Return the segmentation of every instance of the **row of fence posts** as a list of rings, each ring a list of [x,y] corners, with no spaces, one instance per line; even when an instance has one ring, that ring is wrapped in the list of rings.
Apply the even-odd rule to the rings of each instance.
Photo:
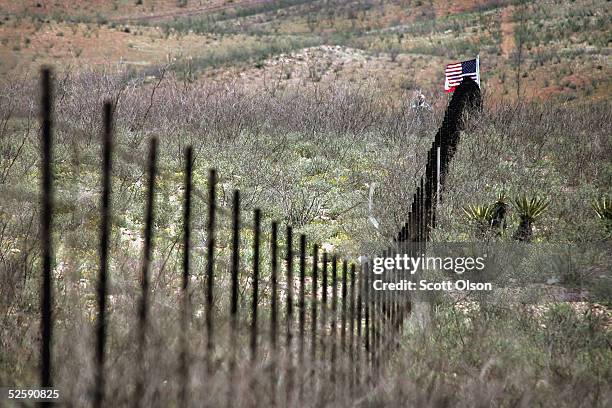
[[[413,197],[407,220],[400,230],[395,241],[400,243],[405,242],[426,243],[430,238],[430,231],[436,227],[436,211],[441,199],[441,194],[451,161],[458,143],[463,125],[464,113],[480,108],[481,104],[480,90],[476,82],[467,76],[456,89],[447,108],[443,122],[435,137],[431,147],[428,151],[424,174],[420,179]]]
[[[372,291],[371,261],[362,262],[358,270],[356,265],[319,250],[319,245],[312,244],[309,251],[306,236],[300,234],[297,255],[294,250],[292,226],[286,226],[284,277],[279,266],[278,224],[272,221],[270,243],[270,287],[268,356],[271,360],[270,381],[274,388],[270,401],[275,405],[298,404],[306,398],[306,390],[315,391],[324,380],[332,384],[344,384],[350,389],[373,382],[384,362],[388,361],[405,318],[411,309],[407,299],[393,292]],[[259,361],[260,326],[261,248],[261,210],[255,209],[253,213],[253,248],[252,265],[242,265],[240,250],[241,215],[240,210],[240,192],[235,190],[232,201],[231,278],[231,293],[228,318],[230,323],[229,348],[226,364],[229,385],[236,379],[236,357],[242,347],[249,349],[251,365],[255,366]],[[52,144],[53,140],[51,71],[43,68],[41,113],[42,132],[41,239],[42,246],[41,345],[40,385],[48,388],[54,386],[52,361],[53,329],[52,273],[53,197]],[[106,394],[107,315],[109,244],[112,227],[111,191],[113,144],[113,107],[107,102],[104,106],[104,125],[102,141],[102,190],[100,213],[99,271],[97,285],[97,317],[95,329],[95,381],[93,385],[92,402],[95,407],[103,407]],[[143,253],[137,321],[137,373],[131,405],[139,407],[146,404],[143,397],[149,382],[146,358],[147,339],[150,323],[150,266],[152,259],[153,228],[155,217],[155,182],[157,171],[157,141],[154,137],[149,143]],[[192,364],[187,335],[192,319],[192,304],[189,298],[191,233],[191,212],[193,181],[193,149],[189,147],[185,150],[184,172],[182,281],[180,295],[180,324],[178,366],[180,389],[177,397],[182,407],[189,402],[189,380]],[[215,278],[216,189],[217,177],[215,170],[210,170],[208,180],[205,305],[205,378],[217,375],[220,367],[214,360],[216,350],[215,315],[213,309]],[[252,275],[249,335],[248,345],[239,345],[239,271],[250,268]],[[277,379],[282,369],[285,380],[285,400],[277,400]],[[279,304],[279,282],[283,278],[287,284],[284,305]],[[426,232],[424,217],[412,217],[411,226],[419,225],[419,234]],[[295,261],[297,256],[298,291],[296,300],[293,292]],[[237,397],[229,386],[225,399],[231,407]],[[307,299],[307,269],[310,256],[310,299]],[[284,324],[284,345],[279,345],[279,327]],[[281,346],[285,351],[285,365],[278,358]],[[422,186],[418,193],[422,202],[424,196]],[[418,214],[414,202],[412,214]],[[425,235],[413,235],[414,240]],[[283,306],[285,321],[281,321]]]
[[[407,220],[401,228],[393,243],[382,252],[381,258],[407,255],[412,258],[421,256],[426,250],[427,243],[430,239],[430,233],[436,226],[436,211],[439,206],[444,184],[451,160],[454,155],[464,124],[465,114],[481,108],[480,89],[476,82],[466,76],[456,89],[446,110],[442,125],[436,134],[428,153],[424,173],[419,181],[410,206]],[[401,333],[406,316],[411,312],[412,304],[409,297],[397,291],[388,290],[372,292],[372,283],[367,281],[374,275],[369,271],[365,275],[367,289],[365,296],[375,295],[370,307],[384,317],[384,321],[391,322],[392,333]],[[366,349],[380,347],[380,336],[385,330],[377,330],[376,326],[381,320],[368,320],[368,313],[366,312],[365,327],[373,326],[374,339],[366,340]],[[394,269],[388,271],[382,281],[400,282],[403,278],[409,278],[400,271]],[[386,343],[393,349],[397,344]],[[365,268],[371,268],[371,264],[366,263]],[[369,304],[366,299],[366,311]],[[380,359],[373,364],[378,365]]]

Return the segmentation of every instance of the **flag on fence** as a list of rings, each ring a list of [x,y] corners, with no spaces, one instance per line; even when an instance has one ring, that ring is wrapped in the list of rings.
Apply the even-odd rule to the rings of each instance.
[[[445,86],[444,88],[446,92],[453,92],[458,85],[460,84],[464,77],[469,77],[475,81],[480,86],[479,57],[478,55],[476,59],[449,64],[445,68]]]

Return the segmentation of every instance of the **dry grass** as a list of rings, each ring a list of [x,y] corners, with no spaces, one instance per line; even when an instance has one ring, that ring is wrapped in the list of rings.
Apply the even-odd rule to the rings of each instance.
[[[388,244],[403,222],[433,136],[440,123],[447,100],[441,94],[442,64],[481,52],[486,109],[466,129],[453,162],[434,240],[508,242],[519,221],[510,218],[507,234],[479,236],[460,213],[465,204],[492,202],[502,189],[510,195],[541,194],[552,201],[546,215],[534,225],[536,243],[609,243],[610,231],[591,211],[591,200],[610,195],[610,84],[605,1],[530,4],[522,103],[514,103],[513,53],[516,24],[504,2],[455,1],[447,8],[437,2],[387,1],[360,8],[344,1],[329,7],[318,1],[270,10],[246,9],[166,22],[158,27],[141,23],[102,23],[91,9],[83,16],[69,16],[62,1],[55,12],[1,8],[12,15],[0,24],[0,73],[0,295],[0,385],[30,387],[37,383],[39,262],[38,231],[39,146],[35,73],[41,63],[57,63],[55,169],[57,194],[55,286],[56,336],[54,347],[57,384],[66,400],[75,407],[90,404],[93,380],[94,287],[98,268],[99,140],[103,100],[111,99],[116,105],[116,152],[113,185],[113,219],[107,403],[120,406],[129,405],[137,374],[135,329],[144,191],[143,184],[147,139],[158,136],[161,146],[152,283],[152,322],[145,359],[148,373],[145,406],[178,406],[178,296],[180,284],[180,229],[184,147],[192,144],[196,155],[192,297],[194,315],[189,335],[191,407],[226,405],[228,389],[229,215],[231,192],[237,187],[243,192],[243,268],[240,274],[242,328],[249,322],[251,239],[251,210],[264,209],[264,238],[269,238],[269,222],[274,219],[351,260],[364,253],[377,253]],[[314,359],[318,374],[313,378],[308,346],[305,364],[289,363],[295,386],[303,384],[305,400],[297,400],[294,387],[287,406],[576,406],[603,407],[611,404],[610,278],[596,264],[562,276],[559,290],[573,293],[588,279],[589,289],[578,300],[540,298],[523,308],[520,304],[533,288],[520,287],[486,298],[467,297],[468,308],[445,296],[414,312],[395,344],[384,346],[389,359],[378,373],[363,368],[357,389],[349,388],[346,381],[329,381],[329,359]],[[287,350],[270,353],[268,342],[269,267],[263,274],[260,357],[253,367],[248,362],[246,331],[239,332],[240,355],[233,395],[235,406],[270,405],[272,396],[285,402]],[[217,346],[215,374],[208,376],[205,369],[204,286],[206,175],[210,166],[218,169],[220,210],[215,314]],[[192,11],[201,6],[192,1],[181,10],[170,0],[140,8],[128,3],[98,9],[103,19]],[[410,106],[414,88],[423,90],[434,111],[418,112]],[[340,380],[356,362],[357,352],[334,365]],[[538,270],[537,258],[520,270],[526,276]],[[372,215],[367,208],[370,185],[375,184]],[[370,214],[381,222],[377,229],[367,220]]]

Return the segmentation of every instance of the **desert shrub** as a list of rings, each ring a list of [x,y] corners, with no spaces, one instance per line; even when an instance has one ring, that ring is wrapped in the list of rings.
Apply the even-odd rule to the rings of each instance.
[[[423,170],[424,157],[443,112],[420,112],[410,108],[409,97],[396,98],[371,85],[321,84],[274,89],[176,80],[170,69],[146,72],[146,76],[130,71],[65,73],[57,77],[55,114],[56,254],[57,359],[66,361],[57,374],[58,384],[71,384],[66,399],[82,406],[93,374],[88,357],[92,346],[91,327],[97,260],[101,110],[103,100],[114,101],[116,148],[113,185],[113,218],[109,344],[116,361],[109,379],[109,395],[121,406],[129,397],[120,373],[135,376],[135,300],[138,296],[137,277],[140,268],[148,138],[158,136],[160,148],[152,279],[152,312],[156,317],[151,329],[150,376],[157,379],[146,398],[164,388],[167,405],[179,386],[173,378],[162,387],[169,373],[176,371],[176,295],[180,285],[180,229],[184,147],[192,144],[195,155],[193,221],[193,303],[201,306],[204,291],[207,170],[214,166],[219,173],[218,286],[214,312],[226,317],[229,297],[230,201],[234,188],[243,191],[243,248],[245,266],[251,259],[250,210],[261,207],[264,215],[264,239],[269,237],[269,221],[275,219],[309,235],[309,242],[330,243],[338,254],[353,256],[378,251],[392,239],[405,221],[414,190]],[[587,106],[532,105],[490,106],[478,117],[469,117],[450,170],[439,215],[439,236],[454,240],[471,240],[473,232],[459,213],[467,203],[492,201],[502,190],[510,196],[540,194],[550,197],[551,205],[534,232],[534,241],[585,241],[605,239],[604,230],[590,208],[591,199],[609,194],[610,103],[600,101]],[[513,314],[497,304],[481,316],[462,317],[440,304],[436,330],[423,334],[432,340],[418,344],[419,336],[408,336],[397,367],[408,375],[391,375],[383,380],[405,390],[422,390],[428,385],[443,392],[442,399],[463,398],[467,406],[515,403],[513,396],[522,392],[533,401],[563,401],[565,382],[546,374],[551,391],[532,396],[528,391],[542,379],[538,371],[549,362],[544,346],[524,334],[537,329],[528,319],[495,319]],[[35,123],[37,108],[35,80],[2,83],[0,111],[2,161],[0,165],[0,271],[2,323],[0,333],[5,358],[0,360],[0,382],[24,385],[34,383],[37,354],[19,352],[37,349],[38,247],[39,146]],[[605,384],[610,370],[597,362],[607,356],[597,340],[590,351],[584,343],[572,343],[577,351],[550,337],[541,342],[555,345],[563,373],[575,368],[591,385]],[[431,401],[421,392],[387,394],[380,389],[367,398],[392,406],[411,400],[421,407]],[[202,308],[194,310],[193,336],[194,371],[203,371]],[[223,394],[225,378],[222,374],[206,385],[194,380],[193,387],[206,395]],[[573,352],[588,357],[584,366],[572,365]],[[241,269],[240,288],[248,287],[249,269]],[[368,210],[369,186],[375,183],[372,214]],[[451,375],[432,378],[432,368]],[[371,214],[379,221],[378,229],[367,220]],[[240,302],[248,304],[249,294],[241,291]],[[269,300],[269,289],[263,288],[262,299]],[[261,273],[266,280],[270,273],[267,265]],[[324,394],[314,403],[329,403]],[[402,362],[417,361],[405,370]],[[267,245],[261,257],[269,260]],[[222,323],[219,336],[228,334]]]
[[[611,339],[600,316],[573,310],[569,305],[559,304],[544,309],[512,303],[511,298],[502,296],[497,299],[464,305],[460,308],[447,301],[433,306],[431,325],[423,331],[408,327],[406,340],[401,343],[400,350],[385,378],[386,386],[368,395],[368,402],[372,404],[432,407],[443,405],[462,407],[511,405],[522,401],[534,406],[553,404],[557,406],[571,407],[576,405],[576,401],[585,402],[590,406],[605,406],[611,399],[609,392],[598,392],[612,375],[609,364],[600,364],[611,356],[607,342]]]
[[[249,61],[260,61],[282,53],[289,53],[295,50],[307,47],[321,44],[321,40],[316,37],[288,37],[268,36],[260,40],[252,39],[243,43],[239,42],[220,48],[212,49],[202,53],[190,61],[188,67],[186,61],[182,60],[172,66],[173,70],[182,73],[189,69],[193,69],[199,71],[209,68],[216,68],[224,66],[243,63]]]
[[[461,207],[474,202],[490,202],[497,192],[504,191],[510,196],[538,194],[551,199],[547,214],[536,231],[536,237],[555,241],[594,240],[604,239],[606,235],[603,226],[596,227],[590,203],[596,197],[609,191],[610,168],[606,157],[610,141],[608,102],[596,102],[588,106],[571,108],[561,106],[532,104],[512,107],[508,106],[490,110],[477,120],[469,121],[471,127],[464,132],[451,168],[442,211],[443,224],[460,235],[469,233],[459,220]],[[554,121],[544,119],[550,117],[559,118]]]

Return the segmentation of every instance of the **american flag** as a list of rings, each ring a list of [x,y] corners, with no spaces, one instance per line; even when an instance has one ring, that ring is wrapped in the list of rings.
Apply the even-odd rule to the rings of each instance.
[[[475,59],[446,65],[445,72],[445,92],[453,92],[458,85],[460,84],[464,77],[469,77],[480,84],[479,59],[478,57]]]

